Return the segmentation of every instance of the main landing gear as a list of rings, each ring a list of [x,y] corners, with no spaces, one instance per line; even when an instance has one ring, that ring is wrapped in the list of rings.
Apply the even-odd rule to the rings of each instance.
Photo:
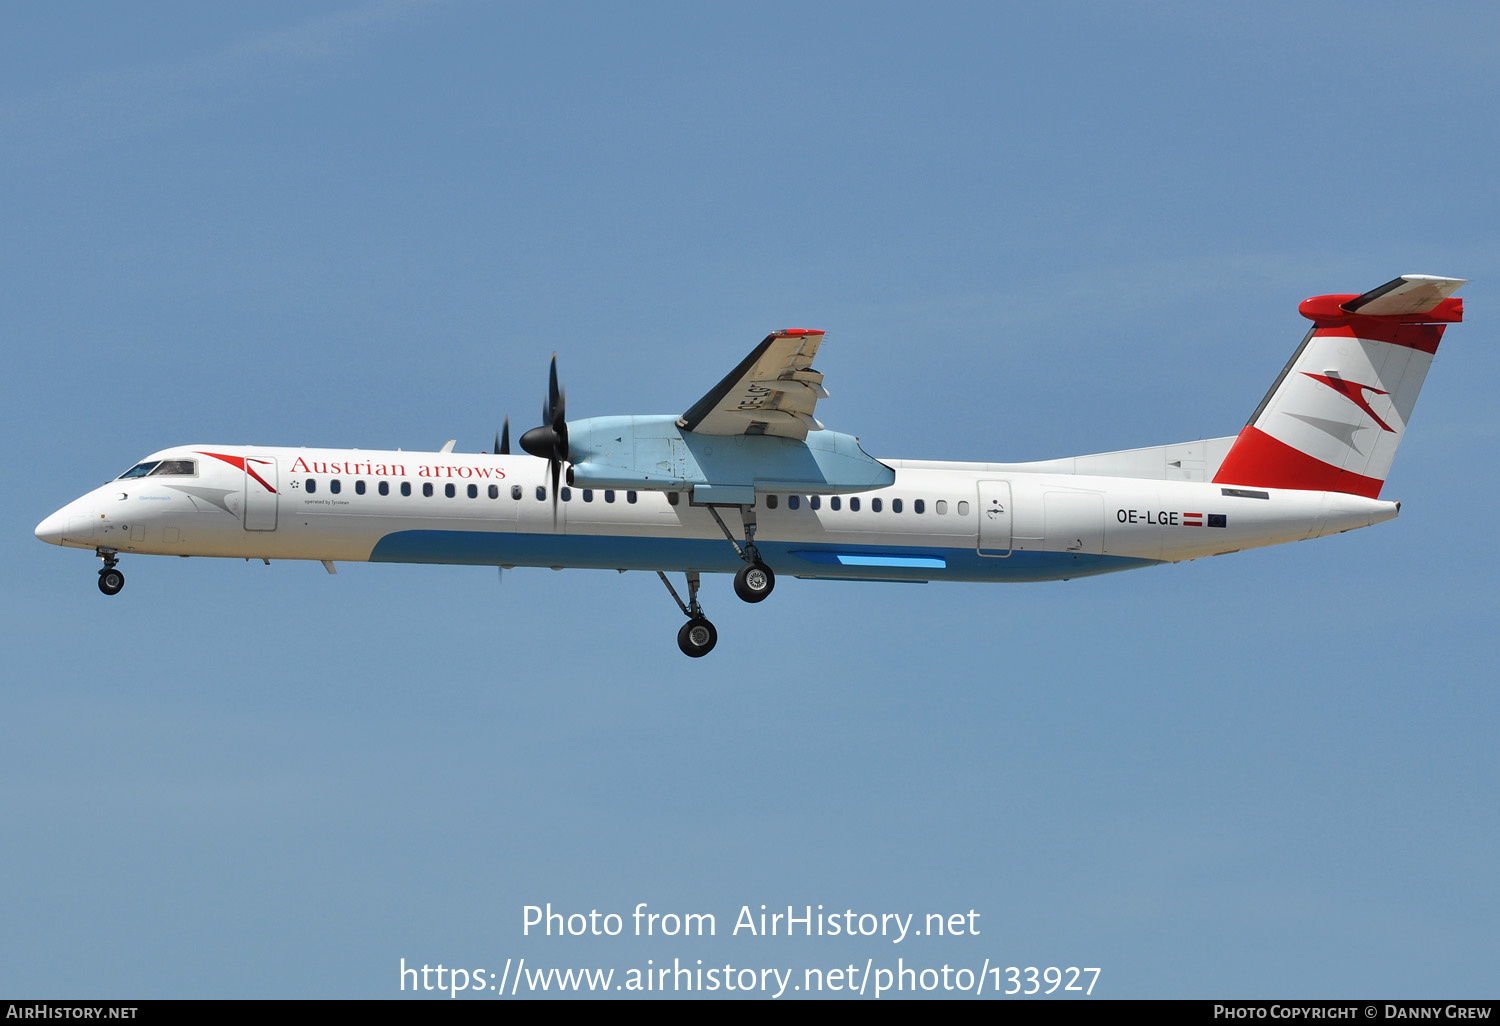
[[[116,569],[118,561],[116,549],[101,549],[95,551],[105,563],[99,572],[98,587],[103,594],[110,596],[118,594],[124,588],[125,578],[122,572]]]
[[[717,640],[717,632],[714,626],[704,615],[697,596],[700,584],[700,574],[696,571],[686,571],[689,596],[688,603],[684,603],[663,572],[657,571],[659,577],[688,620],[679,630],[677,638],[681,651],[690,657],[701,657],[713,649]]]
[[[739,508],[744,526],[745,544],[741,546],[712,505],[706,508],[737,553],[746,564],[735,575],[734,587],[737,595],[745,602],[756,603],[767,598],[775,586],[775,575],[769,566],[762,561],[754,541],[757,526],[754,506],[742,505]]]
[[[775,577],[771,568],[758,560],[746,565],[736,572],[734,583],[734,589],[739,598],[746,602],[755,603],[762,601],[768,596],[774,587]]]
[[[775,586],[775,573],[761,559],[754,542],[756,527],[754,506],[740,505],[740,509],[745,531],[745,545],[741,546],[713,506],[707,506],[708,511],[745,564],[735,574],[734,591],[744,602],[757,603],[767,598]],[[678,632],[678,644],[683,653],[694,658],[704,656],[713,649],[717,641],[717,630],[704,615],[697,596],[700,584],[700,572],[687,570],[688,600],[685,604],[663,572],[657,571],[659,577],[683,613],[688,619]]]

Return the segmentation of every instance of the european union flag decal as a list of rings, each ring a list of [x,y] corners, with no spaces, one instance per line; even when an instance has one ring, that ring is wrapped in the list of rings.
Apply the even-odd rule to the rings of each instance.
[[[1207,526],[1213,528],[1227,528],[1227,515],[1221,514],[1209,514],[1207,517]]]

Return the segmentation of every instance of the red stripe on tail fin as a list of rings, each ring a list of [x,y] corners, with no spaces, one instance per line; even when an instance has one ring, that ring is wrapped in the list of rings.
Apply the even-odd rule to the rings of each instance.
[[[1384,482],[1336,467],[1308,455],[1274,438],[1253,426],[1245,426],[1214,478],[1215,483],[1250,485],[1265,487],[1343,492],[1377,499]]]

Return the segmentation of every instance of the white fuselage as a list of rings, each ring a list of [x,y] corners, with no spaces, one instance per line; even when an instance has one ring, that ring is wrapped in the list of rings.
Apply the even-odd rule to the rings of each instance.
[[[118,479],[88,493],[47,518],[35,533],[55,544],[127,554],[734,572],[742,562],[707,508],[691,504],[690,492],[565,489],[554,503],[547,462],[532,456],[188,445],[149,456],[176,472]],[[886,462],[897,471],[894,485],[847,496],[759,495],[755,509],[760,556],[779,574],[830,579],[1017,581],[1061,579],[1184,560],[1341,532],[1393,518],[1399,504],[1344,493],[1226,486],[1214,483],[1042,472],[968,464]],[[739,515],[729,506],[723,519],[738,534]]]

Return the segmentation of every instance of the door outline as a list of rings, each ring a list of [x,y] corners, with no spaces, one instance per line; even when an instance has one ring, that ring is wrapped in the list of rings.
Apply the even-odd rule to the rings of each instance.
[[[244,529],[248,531],[275,531],[278,522],[279,488],[278,464],[275,457],[248,457],[244,457],[244,500],[243,507]]]
[[[978,499],[976,507],[978,515],[977,550],[980,556],[996,558],[1009,557],[1013,550],[1013,514],[1010,481],[978,481]]]

